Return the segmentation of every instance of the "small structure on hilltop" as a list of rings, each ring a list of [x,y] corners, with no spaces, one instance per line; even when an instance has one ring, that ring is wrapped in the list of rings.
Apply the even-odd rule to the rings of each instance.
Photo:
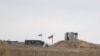
[[[9,44],[15,46],[19,46],[24,45],[24,42],[14,41],[5,41]]]
[[[66,32],[65,35],[65,40],[70,41],[79,39],[78,38],[78,33],[72,32]]]
[[[63,48],[80,48],[93,49],[100,49],[100,45],[96,44],[90,43],[89,42],[78,39],[78,33],[74,32],[66,32],[65,35],[65,40],[59,41],[53,45],[52,46],[52,47]]]
[[[44,47],[48,47],[48,44],[43,41],[39,40],[25,40],[25,45],[38,46]]]
[[[39,46],[44,46],[42,45],[46,42],[39,40],[25,40],[25,44],[28,45]]]

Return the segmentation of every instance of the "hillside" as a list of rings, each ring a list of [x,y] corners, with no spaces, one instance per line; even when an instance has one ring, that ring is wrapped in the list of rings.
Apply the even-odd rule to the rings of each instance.
[[[89,43],[85,41],[79,40],[75,41],[60,41],[56,43],[52,46],[48,47],[43,47],[29,46],[25,45],[16,47],[17,46],[9,46],[9,44],[8,44],[4,41],[0,41],[0,46],[1,44],[0,49],[0,56],[100,56],[100,45]]]
[[[70,41],[62,40],[64,41],[60,41],[54,44],[52,47],[63,48],[82,48],[95,49],[100,49],[100,45],[87,42],[82,40],[78,40]]]
[[[6,41],[0,40],[0,46],[9,46],[9,45]]]

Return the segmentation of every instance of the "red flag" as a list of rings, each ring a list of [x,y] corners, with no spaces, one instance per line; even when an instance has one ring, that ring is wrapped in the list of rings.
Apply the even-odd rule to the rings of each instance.
[[[51,36],[48,36],[48,40],[49,39],[53,38],[53,35],[49,35]]]

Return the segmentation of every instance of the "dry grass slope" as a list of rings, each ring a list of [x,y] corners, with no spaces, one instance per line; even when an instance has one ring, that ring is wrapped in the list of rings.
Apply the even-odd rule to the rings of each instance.
[[[73,42],[69,42],[63,41],[56,43],[56,45],[53,45],[57,47],[51,47],[46,48],[45,46],[45,48],[41,47],[37,47],[27,46],[23,46],[19,47],[21,46],[15,47],[16,46],[11,46],[5,42],[3,44],[3,40],[0,44],[1,45],[0,48],[0,56],[100,56],[100,50],[98,46],[100,45],[96,45],[89,43],[82,41],[80,41],[76,42],[78,41]],[[76,47],[72,45],[76,44],[78,48],[79,45],[80,46],[89,47],[94,46],[98,47],[98,49],[92,48],[93,49],[87,48],[81,48],[83,49],[77,48],[73,48],[72,47]],[[61,47],[66,47],[64,48],[56,48],[60,46]],[[65,48],[67,47],[71,47],[71,48]],[[85,44],[87,43],[87,45]]]
[[[100,49],[100,45],[91,43],[81,40],[69,41],[62,40],[64,41],[60,41],[54,44],[52,47],[63,48],[81,48],[94,49]]]
[[[35,48],[37,47],[29,48],[19,48],[21,47],[16,48],[12,47],[14,48],[8,47],[3,47],[1,48],[0,49],[0,56],[100,56],[100,50],[90,49],[65,49],[51,48]]]

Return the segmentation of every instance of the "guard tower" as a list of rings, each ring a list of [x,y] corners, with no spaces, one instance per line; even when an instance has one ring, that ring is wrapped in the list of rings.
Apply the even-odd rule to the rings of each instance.
[[[65,35],[65,40],[70,41],[79,39],[78,38],[78,33],[72,32],[66,32]]]

